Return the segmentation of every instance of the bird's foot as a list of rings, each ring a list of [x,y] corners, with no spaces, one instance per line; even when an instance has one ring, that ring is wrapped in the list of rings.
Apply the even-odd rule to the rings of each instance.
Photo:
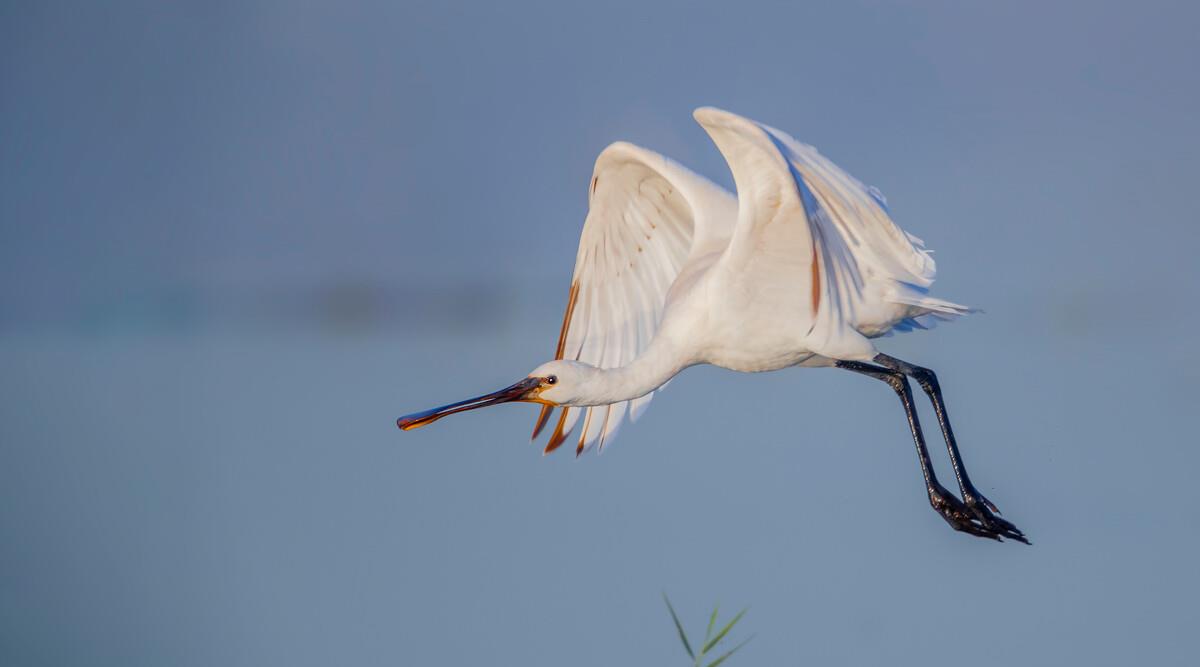
[[[1004,537],[1027,544],[1031,544],[1024,534],[1012,523],[994,515],[995,505],[976,492],[967,494],[966,502],[961,501],[950,492],[938,484],[929,488],[930,504],[953,529],[980,537],[1001,541]]]
[[[993,503],[973,488],[968,488],[964,496],[964,503],[974,515],[977,521],[1005,537],[1029,545],[1031,544],[1023,532],[1012,523],[998,516],[999,510]]]
[[[967,481],[963,500],[969,506],[980,505],[995,514],[1002,514],[997,506],[976,489]]]

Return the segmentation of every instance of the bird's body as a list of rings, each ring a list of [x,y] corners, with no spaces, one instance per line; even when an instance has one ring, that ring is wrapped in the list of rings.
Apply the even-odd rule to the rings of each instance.
[[[838,366],[887,381],[904,400],[933,506],[957,529],[987,537],[1025,539],[1015,527],[988,512],[994,507],[974,489],[961,466],[933,373],[879,353],[871,339],[966,314],[969,308],[928,296],[936,268],[921,242],[891,221],[883,195],[859,182],[810,147],[775,129],[718,109],[702,108],[694,116],[727,159],[737,188],[737,196],[657,153],[621,141],[611,145],[598,156],[589,191],[589,212],[583,229],[555,360],[539,366],[527,378],[500,392],[402,418],[399,423],[406,431],[459,411],[512,400],[542,403],[534,438],[560,409],[545,451],[552,452],[576,432],[576,453],[611,442],[626,417],[636,419],[661,387],[684,368],[703,363],[743,372],[771,371],[794,366]],[[934,401],[966,504],[949,497],[933,476],[905,377],[915,377]]]

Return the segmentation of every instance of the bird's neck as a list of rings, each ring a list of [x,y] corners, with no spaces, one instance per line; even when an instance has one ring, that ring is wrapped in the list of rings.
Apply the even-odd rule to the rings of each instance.
[[[607,369],[597,369],[597,377],[595,382],[590,384],[589,403],[601,405],[630,400],[642,397],[663,385],[686,366],[686,362],[674,355],[667,345],[653,345],[632,362],[622,367]]]

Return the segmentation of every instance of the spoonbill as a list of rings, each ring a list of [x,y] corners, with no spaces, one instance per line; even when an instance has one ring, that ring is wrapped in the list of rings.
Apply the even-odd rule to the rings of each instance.
[[[972,312],[970,308],[929,296],[936,268],[922,241],[895,225],[880,191],[864,185],[814,149],[779,130],[723,110],[702,107],[692,114],[727,160],[738,196],[658,153],[622,141],[610,145],[598,156],[588,191],[589,201],[555,356],[512,385],[493,393],[398,418],[400,429],[412,430],[454,413],[517,400],[542,405],[532,434],[535,441],[557,409],[558,417],[544,450],[547,454],[562,445],[577,427],[576,454],[612,441],[624,419],[636,420],[663,385],[688,366],[709,364],[741,372],[763,372],[795,366],[841,368],[885,382],[897,394],[904,408],[931,506],[953,529],[988,539],[1029,541],[973,484],[964,467],[935,372],[879,352],[871,341],[895,331],[919,329]],[[915,408],[908,377],[914,378],[932,403],[949,455],[962,500],[937,481]]]

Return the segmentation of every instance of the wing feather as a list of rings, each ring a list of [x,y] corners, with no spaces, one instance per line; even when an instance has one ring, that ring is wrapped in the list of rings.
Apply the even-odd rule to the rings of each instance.
[[[634,361],[650,343],[659,327],[668,291],[689,258],[727,246],[737,214],[737,202],[729,192],[655,152],[619,141],[605,149],[597,159],[589,193],[589,212],[584,224],[556,358],[577,360],[603,368],[616,368]],[[654,392],[633,401],[586,408],[562,407],[545,452],[556,450],[578,426],[577,454],[594,446],[602,447],[613,441],[626,417],[638,418],[649,404]],[[540,414],[534,432],[535,438],[550,421],[552,409]]]
[[[902,320],[932,313],[948,318],[970,311],[965,307],[926,297],[935,275],[935,263],[919,239],[905,232],[891,220],[881,193],[862,184],[814,149],[773,128],[719,109],[703,108],[693,114],[726,158],[737,186],[739,206],[738,221],[725,257],[750,281],[784,281],[798,286],[811,304],[811,324],[807,343],[814,352],[834,358],[854,358],[873,349],[865,338],[852,332],[880,334]]]

